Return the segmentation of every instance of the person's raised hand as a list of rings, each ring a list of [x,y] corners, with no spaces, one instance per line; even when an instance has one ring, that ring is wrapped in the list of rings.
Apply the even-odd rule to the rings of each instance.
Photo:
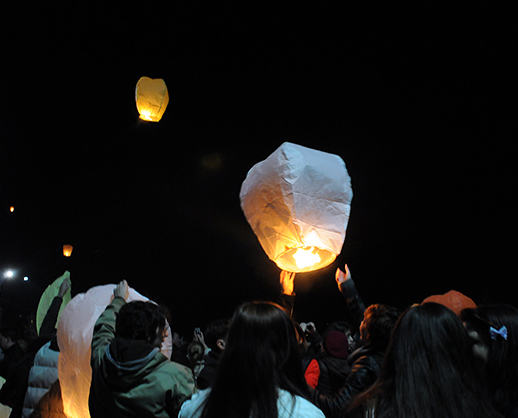
[[[58,294],[59,297],[63,297],[71,287],[71,283],[70,278],[66,277],[62,282],[59,289]]]
[[[281,269],[280,277],[280,281],[282,288],[283,295],[284,294],[289,295],[293,295],[294,293],[294,283],[295,273],[282,270]]]
[[[115,288],[113,292],[115,298],[116,297],[120,297],[124,299],[125,300],[127,300],[129,296],[129,286],[126,280],[122,280]]]
[[[345,266],[345,272],[337,268],[335,275],[335,278],[338,285],[342,284],[343,283],[348,279],[352,276],[351,275],[348,267],[346,263]]]

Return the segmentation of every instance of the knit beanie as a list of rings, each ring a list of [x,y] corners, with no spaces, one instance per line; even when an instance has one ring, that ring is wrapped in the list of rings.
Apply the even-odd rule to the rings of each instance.
[[[462,310],[468,308],[476,308],[477,306],[473,300],[459,292],[454,290],[450,290],[450,291],[443,295],[434,295],[430,296],[423,300],[422,304],[429,302],[433,302],[441,304],[452,310],[459,317]]]
[[[333,357],[341,359],[347,359],[348,355],[348,340],[346,336],[343,332],[332,330],[326,334],[324,341],[324,347],[327,353]]]

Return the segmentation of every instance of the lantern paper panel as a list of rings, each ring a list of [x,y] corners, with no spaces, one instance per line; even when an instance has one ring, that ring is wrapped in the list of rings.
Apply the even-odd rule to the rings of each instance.
[[[168,91],[165,83],[163,79],[152,79],[148,77],[141,77],[136,85],[135,98],[138,111],[141,119],[148,121],[159,122],[165,111],[169,101]]]
[[[268,257],[283,270],[299,273],[316,270],[332,263],[341,251],[344,242],[353,193],[350,179],[343,160],[338,156],[291,143],[285,142],[265,160],[257,164],[249,171],[240,191],[241,206],[247,219]]]
[[[76,295],[66,306],[58,325],[57,336],[60,350],[58,370],[65,414],[69,417],[78,418],[89,418],[88,400],[92,373],[90,362],[91,352],[91,342],[95,323],[101,314],[113,299],[113,291],[117,285],[110,284],[91,288],[87,292]],[[170,359],[172,351],[172,338],[169,334],[162,344],[161,352]],[[128,302],[136,300],[147,301],[147,299],[130,287]]]
[[[60,288],[62,283],[65,279],[70,279],[70,271],[65,271],[63,275],[58,278],[51,284],[46,288],[41,297],[39,302],[37,311],[36,316],[36,328],[39,336],[39,334],[44,319],[54,299],[59,293]],[[56,329],[59,322],[59,318],[60,318],[65,307],[71,299],[71,288],[63,296],[61,306],[58,315],[58,320],[56,324]]]

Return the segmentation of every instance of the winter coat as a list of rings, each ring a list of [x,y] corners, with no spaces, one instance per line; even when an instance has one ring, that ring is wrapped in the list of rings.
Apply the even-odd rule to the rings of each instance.
[[[279,390],[279,395],[277,403],[278,411],[278,418],[325,418],[324,414],[317,407],[307,400],[299,396],[293,396],[288,392],[284,390]],[[201,391],[193,396],[191,400],[185,402],[180,411],[178,418],[200,418],[203,409],[202,405],[211,391],[208,389]]]
[[[197,378],[197,387],[200,389],[206,389],[210,387],[214,378],[221,356],[221,353],[211,350],[207,355],[205,361],[205,366],[201,371]]]
[[[22,413],[22,418],[28,418],[36,407],[41,398],[49,391],[51,387],[58,379],[58,367],[59,351],[52,350],[50,347],[52,341],[48,341],[37,353],[34,359],[34,363],[30,371],[29,376],[27,391],[25,395],[24,405]]]
[[[350,355],[348,361],[352,364],[351,371],[346,380],[344,385],[336,395],[326,395],[321,393],[317,390],[312,390],[312,398],[315,404],[325,413],[327,418],[341,417],[350,405],[354,397],[372,386],[380,374],[386,350],[367,344]]]
[[[318,389],[320,393],[330,395],[336,392],[343,387],[351,369],[351,368],[346,359],[335,358],[329,355],[325,354],[312,360],[306,370],[305,376],[309,386]],[[310,384],[309,379],[309,373],[316,378],[316,384]]]
[[[39,337],[29,343],[26,354],[14,366],[14,370],[0,392],[0,402],[13,408],[9,418],[22,418],[25,396],[27,391],[30,372],[34,362],[35,356],[43,345],[53,338],[56,333],[55,326],[62,301],[61,296],[56,296],[53,301],[46,314],[40,329]]]
[[[63,401],[61,393],[60,383],[58,378],[54,383],[48,391],[41,398],[29,418],[69,418],[65,415],[64,410]]]
[[[90,414],[92,418],[110,417],[139,418],[151,417],[164,418],[175,417],[183,402],[194,393],[194,383],[192,372],[187,368],[171,361],[156,348],[147,342],[115,338],[115,330],[116,314],[126,302],[121,297],[116,297],[99,318],[94,327],[91,355],[92,377],[89,400]]]

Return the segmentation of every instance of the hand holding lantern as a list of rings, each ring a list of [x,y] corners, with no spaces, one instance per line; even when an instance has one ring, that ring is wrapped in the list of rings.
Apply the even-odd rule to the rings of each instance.
[[[129,296],[129,288],[128,284],[126,280],[122,280],[115,288],[113,292],[115,298],[116,297],[120,297],[124,299],[125,300],[127,300]]]
[[[280,274],[280,284],[281,282],[282,290],[283,294],[289,295],[293,295],[294,293],[294,283],[295,273],[282,270]]]

